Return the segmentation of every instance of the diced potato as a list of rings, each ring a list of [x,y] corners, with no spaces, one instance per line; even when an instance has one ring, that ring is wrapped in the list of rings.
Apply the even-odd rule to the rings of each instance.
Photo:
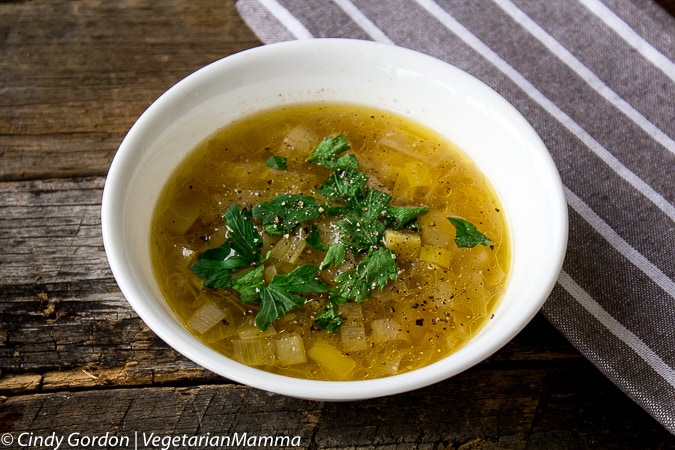
[[[371,335],[374,342],[379,343],[402,341],[409,341],[409,337],[402,331],[399,322],[393,319],[377,319],[370,322],[371,330]]]
[[[394,196],[403,200],[408,200],[412,199],[414,195],[423,196],[430,192],[434,184],[428,165],[420,161],[408,161],[400,171],[394,185],[393,192]]]
[[[262,240],[262,244],[261,253],[265,256],[271,249],[276,242],[275,238],[267,233],[262,233],[261,236]]]
[[[199,334],[202,334],[218,323],[227,316],[225,312],[218,306],[212,303],[206,303],[198,308],[187,321],[188,326],[193,330]]]
[[[434,246],[430,245],[422,245],[420,249],[419,258],[420,259],[430,264],[434,264],[441,267],[445,268],[449,268],[451,263],[452,257],[452,252],[444,248]]]
[[[232,341],[235,358],[244,364],[253,366],[270,365],[275,363],[275,356],[272,342],[268,339],[262,339],[236,339]]]
[[[339,313],[346,319],[339,331],[342,342],[342,348],[347,352],[363,350],[367,349],[367,342],[363,319],[362,305],[358,303],[350,303],[339,305]]]
[[[419,253],[421,245],[421,238],[419,234],[411,232],[407,232],[387,229],[384,235],[384,240],[385,246],[396,253],[398,257],[406,259],[413,259],[417,257]]]
[[[283,236],[272,248],[270,257],[284,263],[296,264],[301,254],[307,245],[305,240],[303,238],[296,236]]]
[[[307,352],[308,357],[320,365],[331,372],[340,379],[346,379],[354,371],[357,366],[355,360],[341,351],[336,347],[329,343],[324,341],[317,341]]]
[[[302,338],[296,334],[292,334],[281,336],[275,341],[277,363],[285,366],[305,363],[307,362],[306,354]]]

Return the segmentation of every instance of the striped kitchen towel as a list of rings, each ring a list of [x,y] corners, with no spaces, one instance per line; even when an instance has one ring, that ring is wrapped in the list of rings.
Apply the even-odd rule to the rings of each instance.
[[[571,0],[567,1],[509,0],[398,0],[378,1],[356,0],[238,0],[237,7],[244,20],[264,43],[319,37],[343,37],[372,40],[410,48],[446,61],[481,79],[510,101],[532,124],[546,144],[562,175],[569,207],[570,229],[567,258],[555,289],[541,311],[591,362],[670,431],[675,432],[675,20],[656,4],[645,0]]]

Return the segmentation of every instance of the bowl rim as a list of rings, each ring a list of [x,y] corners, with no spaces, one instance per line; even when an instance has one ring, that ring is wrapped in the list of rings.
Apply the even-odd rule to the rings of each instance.
[[[564,190],[554,162],[537,133],[522,115],[498,93],[477,78],[437,58],[412,50],[364,40],[333,38],[323,38],[282,42],[252,48],[220,59],[194,72],[181,80],[155,100],[135,122],[121,143],[109,169],[104,188],[101,209],[101,223],[104,247],[112,271],[124,296],[141,319],[163,340],[177,351],[206,369],[237,382],[261,389],[289,396],[317,400],[345,401],[379,397],[413,390],[439,382],[472,367],[497,351],[526,326],[539,310],[554,287],[564,259],[568,233],[567,212]],[[117,244],[124,241],[124,214],[120,214],[117,207],[125,202],[129,175],[139,160],[139,148],[141,153],[146,149],[143,133],[148,127],[157,127],[166,122],[163,111],[177,99],[190,93],[192,88],[218,74],[231,74],[240,68],[272,61],[284,54],[328,52],[335,50],[373,52],[387,55],[400,66],[401,57],[410,63],[428,64],[441,71],[446,71],[467,81],[513,119],[520,131],[524,132],[532,142],[540,163],[550,177],[553,206],[558,221],[550,257],[551,270],[548,278],[539,281],[538,296],[519,315],[521,320],[496,333],[494,345],[485,345],[470,353],[459,351],[455,354],[451,370],[444,363],[447,358],[419,369],[385,378],[354,381],[331,381],[309,380],[275,374],[241,364],[218,353],[202,344],[194,345],[196,338],[179,325],[168,320],[164,308],[156,303],[141,277],[128,266],[126,249]]]

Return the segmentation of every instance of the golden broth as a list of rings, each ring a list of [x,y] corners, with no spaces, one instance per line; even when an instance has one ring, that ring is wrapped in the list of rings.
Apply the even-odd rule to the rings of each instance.
[[[153,220],[151,244],[155,274],[166,299],[187,327],[206,344],[229,357],[265,370],[294,377],[324,380],[356,380],[383,377],[420,368],[445,357],[464,345],[490,318],[505,288],[510,258],[509,237],[504,215],[491,186],[470,160],[453,145],[430,130],[397,115],[361,106],[322,103],[288,106],[259,113],[223,128],[198,146],[177,169],[163,189]],[[429,212],[417,218],[421,228],[415,246],[392,244],[398,254],[399,278],[363,302],[340,305],[340,313],[347,319],[338,332],[320,330],[312,320],[325,309],[327,294],[313,295],[305,305],[276,320],[264,333],[255,328],[256,303],[242,303],[234,290],[202,288],[203,280],[189,269],[199,253],[222,244],[226,237],[222,215],[231,204],[246,208],[284,193],[311,194],[330,173],[326,168],[306,163],[309,154],[325,136],[345,135],[372,187],[391,193],[393,206],[429,206]],[[320,264],[324,254],[305,244],[302,227],[296,236],[264,238],[264,251],[272,249],[272,257],[264,263],[282,274],[303,263]],[[492,240],[493,246],[456,247],[454,226],[446,218],[457,215],[471,222]],[[288,158],[288,170],[271,169],[264,163],[271,155]],[[337,271],[332,266],[319,274],[329,283]],[[350,267],[349,257],[342,266]]]

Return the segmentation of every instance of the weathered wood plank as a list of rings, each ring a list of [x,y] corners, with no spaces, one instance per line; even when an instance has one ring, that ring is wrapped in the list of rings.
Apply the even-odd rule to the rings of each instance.
[[[103,1],[99,2],[52,0],[40,2],[0,2],[0,180],[72,176],[104,175],[119,143],[133,122],[153,100],[169,87],[194,70],[229,54],[261,44],[243,23],[234,6],[234,0],[205,0],[198,2],[172,1]]]
[[[25,183],[0,183],[0,209],[2,216],[0,223],[0,243],[4,250],[0,257],[0,264],[3,269],[2,286],[66,283],[75,280],[96,280],[110,277],[100,234],[100,207],[104,178],[99,178],[66,180],[36,181]]]
[[[194,376],[197,371],[204,380],[203,370],[175,353],[163,343],[140,321],[122,295],[108,267],[100,233],[100,203],[103,185],[103,178],[72,179],[0,183],[0,247],[0,267],[2,274],[0,281],[0,365],[5,376],[0,381],[0,389],[54,389],[115,384],[117,379],[122,385],[140,385],[157,377],[171,380]]]
[[[614,396],[601,377],[591,377],[582,369],[569,369],[561,372],[531,369],[510,371],[498,374],[492,371],[473,370],[449,380],[415,392],[359,402],[337,403],[313,402],[289,398],[235,385],[217,385],[132,389],[116,389],[17,396],[2,399],[0,411],[0,429],[16,438],[22,431],[44,436],[54,433],[60,437],[75,433],[100,437],[107,433],[144,439],[151,433],[162,436],[240,436],[299,436],[301,448],[341,449],[538,448],[650,448],[675,445],[675,437],[670,436],[625,397]]]

